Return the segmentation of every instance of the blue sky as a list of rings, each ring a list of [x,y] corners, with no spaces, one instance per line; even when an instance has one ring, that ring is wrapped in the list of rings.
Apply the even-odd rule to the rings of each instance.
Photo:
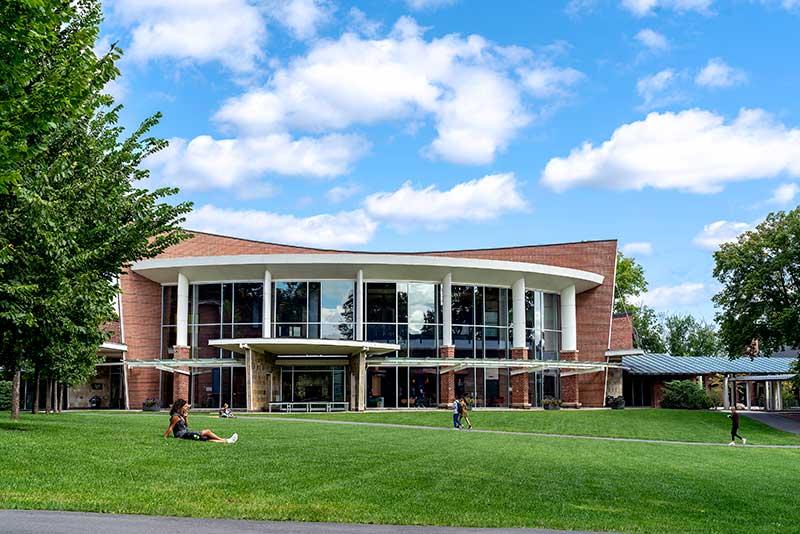
[[[371,250],[421,250],[488,247],[614,238],[645,267],[651,289],[644,301],[662,311],[690,312],[712,320],[713,250],[775,210],[795,207],[800,197],[800,60],[800,0],[576,0],[479,2],[472,0],[395,0],[354,2],[341,0],[116,0],[107,2],[99,52],[115,41],[125,50],[120,78],[107,88],[125,106],[124,121],[129,128],[157,110],[165,115],[155,133],[171,141],[169,148],[146,162],[152,173],[148,186],[175,185],[195,204],[189,228],[258,239],[326,247]]]

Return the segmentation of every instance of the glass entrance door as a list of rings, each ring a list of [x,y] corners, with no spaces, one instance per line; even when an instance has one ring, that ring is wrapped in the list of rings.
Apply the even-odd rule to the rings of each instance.
[[[283,402],[345,402],[345,367],[323,367],[313,368],[294,366],[281,369],[281,389]]]

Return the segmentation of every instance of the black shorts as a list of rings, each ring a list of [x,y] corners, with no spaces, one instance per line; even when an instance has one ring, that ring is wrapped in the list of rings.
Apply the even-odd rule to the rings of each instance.
[[[180,439],[184,439],[196,441],[208,441],[208,438],[204,436],[197,432],[187,431],[175,436]]]

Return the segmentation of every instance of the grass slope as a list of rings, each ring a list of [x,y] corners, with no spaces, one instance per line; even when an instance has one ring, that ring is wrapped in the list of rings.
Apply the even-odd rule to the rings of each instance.
[[[496,430],[573,435],[638,438],[677,441],[706,442],[728,442],[730,438],[730,421],[723,412],[655,409],[629,409],[622,410],[498,411],[474,411],[469,414],[475,428]],[[284,416],[351,421],[375,422],[427,426],[452,426],[451,414],[446,411],[393,411],[384,412],[317,414],[293,414]],[[741,420],[740,434],[753,444],[800,445],[800,436],[776,430],[759,422],[743,416]]]
[[[584,441],[536,437],[265,421],[242,418],[225,422],[197,414],[191,420],[193,428],[208,426],[226,435],[236,429],[242,440],[232,446],[160,438],[167,415],[129,414],[64,414],[57,416],[25,416],[20,424],[0,423],[0,507],[236,518],[404,524],[528,527],[654,532],[787,532],[800,524],[795,468],[800,460],[800,450],[781,450]]]

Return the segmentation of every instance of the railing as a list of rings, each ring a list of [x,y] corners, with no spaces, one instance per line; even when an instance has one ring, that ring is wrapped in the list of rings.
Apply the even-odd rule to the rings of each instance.
[[[275,409],[280,412],[294,413],[327,412],[335,412],[346,411],[348,407],[348,402],[270,402],[268,408],[270,413]]]

